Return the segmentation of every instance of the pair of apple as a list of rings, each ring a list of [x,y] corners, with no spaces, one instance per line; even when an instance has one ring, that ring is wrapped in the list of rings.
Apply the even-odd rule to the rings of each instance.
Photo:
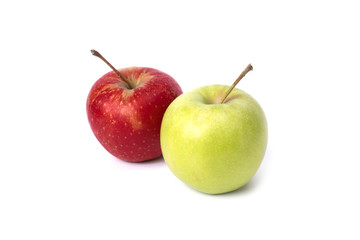
[[[193,188],[204,193],[215,194],[229,192],[237,189],[246,184],[256,172],[263,158],[267,143],[267,122],[263,111],[255,99],[246,93],[233,87],[252,69],[252,65],[248,66],[231,87],[220,85],[205,86],[184,94],[178,84],[171,76],[156,69],[141,67],[126,68],[117,70],[100,54],[92,49],[92,54],[100,58],[113,69],[98,80],[91,89],[87,101],[87,111],[89,123],[96,137],[106,150],[119,159],[130,162],[140,162],[163,156],[166,163],[173,173],[182,181]]]

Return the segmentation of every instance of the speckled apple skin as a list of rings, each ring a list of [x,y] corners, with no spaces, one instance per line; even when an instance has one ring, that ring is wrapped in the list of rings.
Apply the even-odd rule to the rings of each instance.
[[[128,89],[125,84],[118,76],[115,72],[111,71],[100,78],[92,87],[88,95],[86,106],[88,118],[91,128],[97,139],[106,150],[119,159],[130,162],[140,162],[156,158],[161,155],[160,138],[160,129],[163,115],[169,104],[183,92],[177,82],[169,75],[156,69],[143,67],[132,67],[130,68],[119,69],[119,72],[136,86],[134,89]]]
[[[234,88],[223,105],[219,103],[229,86],[219,85],[213,85],[199,88],[180,96],[170,104],[164,116],[161,129],[161,144],[163,151],[163,156],[167,165],[174,174],[186,184],[199,191],[210,194],[218,194],[233,191],[243,186],[253,177],[260,165],[265,154],[267,143],[267,123],[264,112],[256,100],[240,89]]]

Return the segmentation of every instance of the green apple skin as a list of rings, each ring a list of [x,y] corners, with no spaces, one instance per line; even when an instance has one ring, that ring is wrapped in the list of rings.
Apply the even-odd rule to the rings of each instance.
[[[219,104],[229,86],[219,85],[211,85],[198,88],[190,92],[181,95],[170,104],[165,113],[162,121],[160,139],[163,156],[167,165],[174,174],[187,185],[201,192],[209,194],[219,194],[233,191],[243,186],[254,176],[262,161],[266,150],[268,134],[266,117],[261,107],[256,100],[242,90],[235,88],[226,99],[225,103]]]

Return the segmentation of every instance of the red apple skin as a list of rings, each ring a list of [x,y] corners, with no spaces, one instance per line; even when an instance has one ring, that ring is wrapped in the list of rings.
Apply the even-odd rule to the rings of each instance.
[[[119,159],[129,162],[140,162],[156,158],[161,156],[160,137],[160,129],[163,116],[169,104],[178,96],[182,94],[182,90],[176,81],[169,75],[156,69],[143,67],[130,67],[118,70],[135,88],[130,90],[116,73],[112,71],[104,75],[92,86],[87,99],[87,110],[88,120],[92,130],[98,140],[106,150]]]

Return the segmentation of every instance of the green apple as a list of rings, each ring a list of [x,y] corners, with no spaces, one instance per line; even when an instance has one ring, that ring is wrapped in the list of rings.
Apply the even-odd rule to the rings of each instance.
[[[265,115],[261,107],[253,97],[241,90],[234,88],[236,84],[252,68],[249,64],[247,71],[242,73],[232,87],[221,85],[204,86],[179,96],[169,106],[164,115],[161,127],[161,145],[163,156],[168,167],[178,178],[191,187],[203,193],[214,194],[226,193],[237,189],[243,186],[253,177],[260,165],[265,154],[267,143],[267,123]]]

